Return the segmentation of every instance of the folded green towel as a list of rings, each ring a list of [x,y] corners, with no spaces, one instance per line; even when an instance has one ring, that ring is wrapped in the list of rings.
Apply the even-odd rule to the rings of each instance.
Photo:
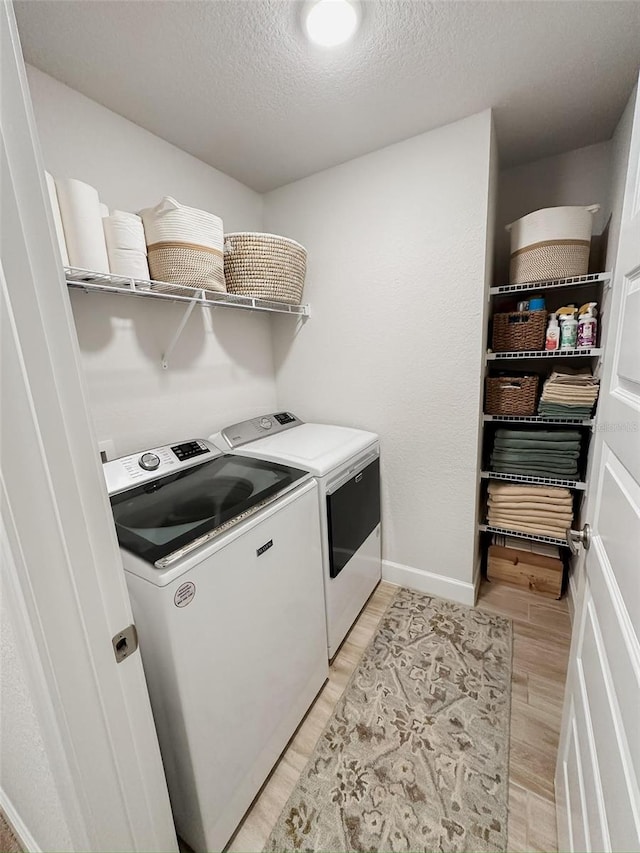
[[[531,451],[538,450],[544,452],[556,452],[561,453],[567,451],[579,451],[580,443],[576,441],[570,441],[553,443],[549,442],[523,441],[496,439],[494,443],[494,448],[509,451]]]
[[[501,428],[496,431],[496,439],[514,440],[525,440],[557,442],[572,441],[580,441],[581,437],[580,431],[576,430],[515,430]]]
[[[571,405],[555,404],[547,402],[540,402],[538,409],[539,413],[547,412],[557,414],[561,416],[573,417],[580,416],[584,413],[587,417],[591,414],[593,407],[592,405]]]
[[[549,454],[535,454],[525,455],[506,454],[498,452],[494,452],[490,455],[492,460],[504,462],[512,462],[519,464],[539,463],[564,465],[571,464],[576,465],[579,455],[577,454],[564,454],[560,456]]]
[[[561,455],[547,454],[540,452],[535,454],[517,453],[506,453],[499,451],[493,451],[490,458],[502,461],[513,462],[518,464],[539,463],[557,464],[561,465],[570,464],[577,464],[578,454],[570,454],[564,453]]]
[[[502,466],[508,466],[510,465],[522,467],[538,467],[553,468],[565,470],[577,470],[578,465],[577,460],[558,460],[536,459],[505,459],[501,457],[496,457],[491,455],[491,464],[498,464]]]

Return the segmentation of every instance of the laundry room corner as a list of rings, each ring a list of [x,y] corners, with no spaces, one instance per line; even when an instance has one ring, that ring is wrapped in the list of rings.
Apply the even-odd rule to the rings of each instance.
[[[490,110],[359,158],[268,193],[265,197],[266,230],[289,234],[310,250],[306,292],[313,307],[313,321],[294,330],[285,318],[274,318],[274,345],[278,402],[295,410],[304,419],[371,429],[383,436],[381,451],[383,526],[383,576],[388,580],[467,603],[474,602],[477,565],[475,534],[479,421],[481,404],[483,332],[492,228],[496,158]]]

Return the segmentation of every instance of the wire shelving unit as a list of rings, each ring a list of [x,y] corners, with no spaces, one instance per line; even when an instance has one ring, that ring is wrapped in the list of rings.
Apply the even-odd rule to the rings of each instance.
[[[549,418],[541,416],[521,416],[495,415],[483,414],[483,418],[484,422],[517,424],[555,425],[593,427],[595,419]]]
[[[222,293],[200,288],[157,281],[131,278],[72,267],[65,267],[66,282],[69,287],[80,289],[88,293],[109,293],[124,296],[186,304],[185,312],[171,340],[162,356],[161,363],[163,369],[168,369],[168,360],[180,337],[195,307],[212,308],[232,308],[257,312],[281,314],[298,317],[305,321],[310,315],[310,306],[306,304],[292,304],[227,293]]]
[[[486,361],[497,360],[545,359],[599,357],[603,351],[601,347],[591,347],[591,348],[547,350],[526,351],[488,351],[486,354]]]
[[[498,480],[515,483],[530,485],[553,486],[562,487],[582,491],[586,490],[586,482],[560,478],[540,477],[520,474],[516,474],[488,471],[481,471],[481,479],[487,479]]]
[[[542,290],[552,290],[560,288],[568,288],[583,287],[602,283],[606,284],[610,282],[612,273],[606,272],[601,273],[591,274],[573,277],[503,285],[490,288],[489,293],[492,296],[503,296],[517,293],[530,292]]]
[[[527,533],[487,524],[482,522],[478,527],[479,531],[514,537],[536,542],[555,545],[559,547],[569,548],[568,544],[565,539],[541,535]]]

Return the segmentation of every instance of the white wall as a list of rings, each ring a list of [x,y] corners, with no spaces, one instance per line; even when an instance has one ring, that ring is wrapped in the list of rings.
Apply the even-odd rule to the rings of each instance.
[[[601,204],[603,208],[594,217],[593,234],[601,234],[611,210],[610,191],[611,143],[607,141],[502,171],[499,177],[497,228],[495,247],[496,284],[508,282],[509,256],[509,235],[504,229],[505,225],[537,209],[555,206]]]
[[[269,317],[227,309],[196,309],[166,371],[161,370],[160,357],[182,317],[184,306],[74,291],[71,295],[91,407],[98,439],[114,438],[118,455],[177,439],[207,435],[214,429],[276,407]],[[186,204],[209,210],[223,217],[225,230],[261,230],[263,202],[259,194],[69,88],[31,66],[28,75],[45,165],[53,175],[79,178],[96,187],[107,206],[134,211],[157,203],[164,194],[173,195]]]
[[[478,420],[482,386],[481,356],[484,321],[485,262],[490,161],[491,116],[489,111],[400,143],[287,186],[265,196],[265,218],[267,229],[294,237],[309,249],[309,264],[305,294],[312,306],[312,318],[295,331],[278,317],[274,338],[279,403],[308,420],[349,425],[378,431],[382,441],[383,531],[386,576],[462,600],[471,600],[475,552]],[[388,563],[409,567],[405,572]]]
[[[606,265],[606,270],[612,270],[615,264],[619,239],[630,146],[633,123],[634,111],[638,89],[636,86],[632,92],[612,138],[610,142],[611,149],[610,188],[610,206],[611,216]]]

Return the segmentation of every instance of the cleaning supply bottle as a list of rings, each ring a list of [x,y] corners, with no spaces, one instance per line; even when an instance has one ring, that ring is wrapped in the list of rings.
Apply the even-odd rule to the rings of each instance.
[[[554,312],[550,316],[546,332],[545,349],[550,351],[559,349],[560,330],[557,318]]]
[[[590,348],[596,346],[597,330],[597,302],[591,302],[584,305],[580,308],[578,324],[577,339],[577,344],[578,348]]]
[[[577,334],[578,322],[576,318],[576,312],[574,307],[573,313],[563,314],[561,318],[560,331],[560,349],[575,349],[577,345]]]

